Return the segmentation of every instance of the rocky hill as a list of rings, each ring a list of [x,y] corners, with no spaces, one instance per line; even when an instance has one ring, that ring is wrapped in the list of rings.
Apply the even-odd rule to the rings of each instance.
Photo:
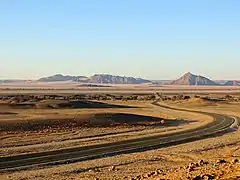
[[[84,76],[71,76],[67,75],[58,74],[51,76],[42,78],[37,81],[42,82],[49,82],[64,81],[82,81],[88,78]]]
[[[37,81],[42,82],[47,82],[66,81],[70,81],[86,83],[90,83],[105,84],[135,84],[150,83],[151,81],[140,78],[128,77],[122,76],[118,76],[106,74],[96,74],[90,77],[80,76],[72,76],[66,75],[66,76],[61,74],[57,74],[52,76],[42,78]]]
[[[240,86],[240,81],[234,80],[232,81],[228,81],[223,85],[228,86]]]
[[[4,83],[2,84],[7,83],[21,83],[30,82],[30,80],[26,80],[14,79],[2,79],[1,81],[0,79],[0,84],[1,84]]]
[[[128,77],[122,76],[118,76],[106,74],[96,74],[92,76],[88,79],[89,84],[90,83],[94,83],[107,84],[138,84],[149,83],[152,81],[140,78]]]
[[[213,86],[220,85],[215,82],[205,77],[198,75],[191,74],[190,72],[189,72],[185,74],[178,79],[170,83],[172,85],[197,85],[202,86],[206,85],[209,86]]]

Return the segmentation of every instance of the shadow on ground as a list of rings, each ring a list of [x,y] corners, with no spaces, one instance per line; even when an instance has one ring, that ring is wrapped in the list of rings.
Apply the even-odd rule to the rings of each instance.
[[[97,127],[113,127],[120,126],[118,127],[135,126],[158,127],[163,127],[178,126],[187,122],[183,120],[171,120],[154,117],[148,116],[131,114],[121,113],[101,113],[99,114],[91,115],[87,115],[73,118],[63,119],[41,120],[30,120],[20,121],[0,122],[0,131],[31,131],[54,130],[59,130],[63,129],[65,130],[74,128],[79,127],[86,127],[90,128]]]
[[[4,104],[4,106],[8,106],[9,108],[16,109],[81,109],[86,108],[84,109],[91,108],[136,108],[138,107],[131,106],[119,105],[109,104],[101,102],[91,101],[66,101],[62,100],[64,101],[47,101],[32,103],[28,102],[24,103],[12,103]],[[3,107],[3,104],[2,105]]]
[[[227,100],[214,98],[204,97],[200,99],[211,102],[227,102]]]
[[[131,114],[121,113],[107,113],[105,114],[97,114],[93,117],[95,118],[90,119],[90,124],[93,123],[93,124],[99,121],[111,122],[112,123],[108,125],[135,125],[154,126],[177,126],[182,124],[186,122],[183,120],[169,120],[157,117],[148,116],[144,115]]]

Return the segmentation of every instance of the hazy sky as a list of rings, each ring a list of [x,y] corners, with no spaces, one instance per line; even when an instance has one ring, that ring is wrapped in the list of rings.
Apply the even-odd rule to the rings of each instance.
[[[0,2],[0,78],[26,78],[30,79],[59,73],[77,75],[91,75],[95,73],[105,73],[141,77],[152,79],[173,79],[188,71],[215,79],[240,79],[240,0],[134,0],[43,0],[39,1],[31,0],[9,0]]]

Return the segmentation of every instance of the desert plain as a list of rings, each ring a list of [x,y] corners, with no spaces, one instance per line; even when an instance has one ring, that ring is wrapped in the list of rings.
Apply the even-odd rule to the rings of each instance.
[[[0,90],[0,179],[125,179],[228,179],[240,179],[240,130],[238,129],[240,113],[240,87],[227,87],[163,86],[155,87],[144,85],[135,86],[131,85],[104,87],[78,87],[74,85],[64,86],[60,84],[31,85],[26,90],[17,84],[8,87],[2,86]],[[174,133],[182,134],[186,131],[190,131],[210,124],[216,120],[206,113],[214,113],[232,117],[236,120],[226,131],[195,140],[183,142],[159,148],[149,148],[139,151],[125,152],[112,155],[106,155],[96,158],[77,161],[46,165],[40,165],[8,169],[1,165],[1,158],[53,151],[59,151],[71,148],[78,148],[93,147],[100,144],[118,143],[124,141],[135,141],[135,139],[147,138],[170,135]]]

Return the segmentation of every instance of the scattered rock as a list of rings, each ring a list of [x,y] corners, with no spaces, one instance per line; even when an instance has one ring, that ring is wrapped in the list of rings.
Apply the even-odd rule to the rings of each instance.
[[[159,169],[157,169],[154,173],[154,175],[158,175],[162,173],[163,171]]]
[[[145,178],[148,178],[148,174],[145,174],[141,177]]]
[[[95,172],[102,172],[98,169],[94,169]]]
[[[196,176],[192,179],[195,180],[202,180],[202,179],[201,175],[197,175],[199,176]]]
[[[196,164],[195,163],[191,163],[190,162],[189,167],[196,167]]]
[[[107,170],[111,171],[115,171],[116,169],[116,167],[114,166],[112,166]]]
[[[235,164],[239,162],[239,160],[237,159],[233,159],[232,162],[232,164]]]
[[[136,180],[141,180],[141,175],[138,175],[136,178]]]
[[[155,175],[155,172],[157,171],[153,171],[152,173],[151,171],[151,175]]]
[[[154,175],[155,173],[156,172],[152,172],[148,173],[142,176],[144,178],[148,178]]]
[[[188,173],[189,172],[195,171],[193,170],[197,167],[195,163],[190,163],[189,166],[187,166]]]
[[[133,177],[130,177],[129,180],[137,180]]]
[[[94,172],[94,173],[98,172],[102,172],[98,169],[90,169],[89,172]]]
[[[220,159],[215,163],[220,164],[227,163],[227,161],[223,159]]]
[[[199,163],[195,163],[195,167],[200,167],[201,165]]]
[[[205,180],[212,180],[216,177],[214,175],[206,174],[204,175],[202,175],[202,179]]]
[[[194,171],[194,167],[190,167],[186,170],[188,170],[188,172],[190,172]]]
[[[201,160],[197,163],[201,166],[208,164],[209,163],[203,160]]]
[[[193,178],[193,180],[212,180],[216,177],[214,175],[206,174],[201,174],[203,175],[198,175]]]
[[[147,177],[151,177],[152,175],[152,173],[148,173],[147,176]]]

